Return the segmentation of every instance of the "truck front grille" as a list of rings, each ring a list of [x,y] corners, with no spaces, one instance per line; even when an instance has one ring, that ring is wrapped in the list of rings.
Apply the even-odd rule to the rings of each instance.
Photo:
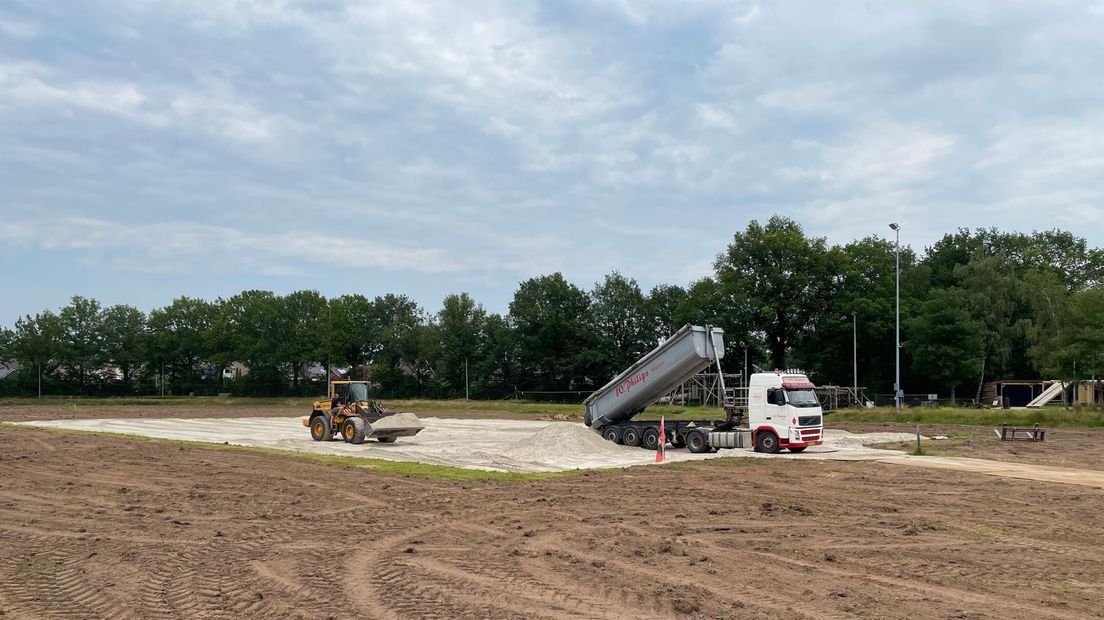
[[[798,426],[816,426],[820,424],[820,416],[806,416],[798,418]]]

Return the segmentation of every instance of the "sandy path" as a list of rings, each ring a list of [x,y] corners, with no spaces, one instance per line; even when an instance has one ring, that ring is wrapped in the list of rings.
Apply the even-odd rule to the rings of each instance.
[[[1104,471],[1096,470],[1049,466],[1025,463],[1014,463],[956,457],[922,456],[901,455],[876,458],[877,462],[977,473],[993,476],[1080,485],[1104,488]]]
[[[21,423],[30,426],[128,434],[150,437],[219,443],[356,457],[367,457],[489,470],[531,472],[625,467],[655,463],[654,454],[637,448],[615,445],[600,438],[597,434],[576,423],[527,420],[506,420],[421,418],[426,427],[419,435],[386,445],[370,441],[360,446],[337,442],[311,442],[298,418],[278,418],[57,420]],[[888,464],[960,471],[988,475],[1104,488],[1104,471],[944,456],[913,456],[894,451],[868,448],[867,444],[906,440],[907,434],[886,432],[857,434],[828,429],[823,446],[812,448],[801,454],[764,455],[747,450],[725,450],[711,454],[692,454],[685,450],[667,450],[668,463],[719,458],[759,458],[809,460],[875,461]]]

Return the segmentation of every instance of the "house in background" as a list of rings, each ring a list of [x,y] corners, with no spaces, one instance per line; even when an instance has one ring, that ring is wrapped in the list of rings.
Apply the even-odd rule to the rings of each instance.
[[[249,373],[249,368],[240,362],[234,362],[222,369],[222,377],[226,380],[235,380]]]
[[[19,369],[20,365],[16,360],[8,360],[6,361],[0,361],[0,380],[4,379]]]

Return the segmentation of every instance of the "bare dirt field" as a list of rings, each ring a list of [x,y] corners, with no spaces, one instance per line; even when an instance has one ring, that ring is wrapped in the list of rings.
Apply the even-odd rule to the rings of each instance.
[[[750,459],[726,459],[526,480],[446,480],[378,474],[370,470],[215,446],[204,447],[2,426],[0,430],[0,617],[666,617],[797,618],[806,617],[1068,618],[1101,617],[1104,594],[1098,559],[1104,548],[1104,492],[1086,487],[872,463]],[[112,411],[97,407],[94,417],[153,417],[154,411]],[[0,410],[0,420],[41,418],[42,407],[29,416]],[[248,416],[236,406],[231,412],[205,411],[206,417]],[[279,415],[267,407],[256,415]]]
[[[1104,470],[1104,428],[1073,428],[1063,427],[1047,429],[1045,442],[1002,442],[994,432],[995,427],[956,425],[925,425],[920,429],[924,435],[942,435],[949,438],[944,441],[925,443],[925,449],[932,454],[988,459],[1008,462],[1029,463],[1052,466]],[[858,433],[887,432],[910,432],[908,425],[856,423],[835,424],[828,418],[828,426]],[[911,442],[905,442],[897,446],[905,450],[911,450],[915,444]]]

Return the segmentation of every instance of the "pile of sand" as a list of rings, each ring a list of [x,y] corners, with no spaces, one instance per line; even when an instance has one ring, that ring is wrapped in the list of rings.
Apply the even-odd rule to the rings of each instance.
[[[639,452],[638,448],[627,448],[605,440],[597,433],[581,424],[560,422],[551,424],[528,436],[508,444],[499,452],[499,456],[520,461],[551,463],[574,458],[585,459],[607,457],[613,458],[624,457],[627,451]]]

